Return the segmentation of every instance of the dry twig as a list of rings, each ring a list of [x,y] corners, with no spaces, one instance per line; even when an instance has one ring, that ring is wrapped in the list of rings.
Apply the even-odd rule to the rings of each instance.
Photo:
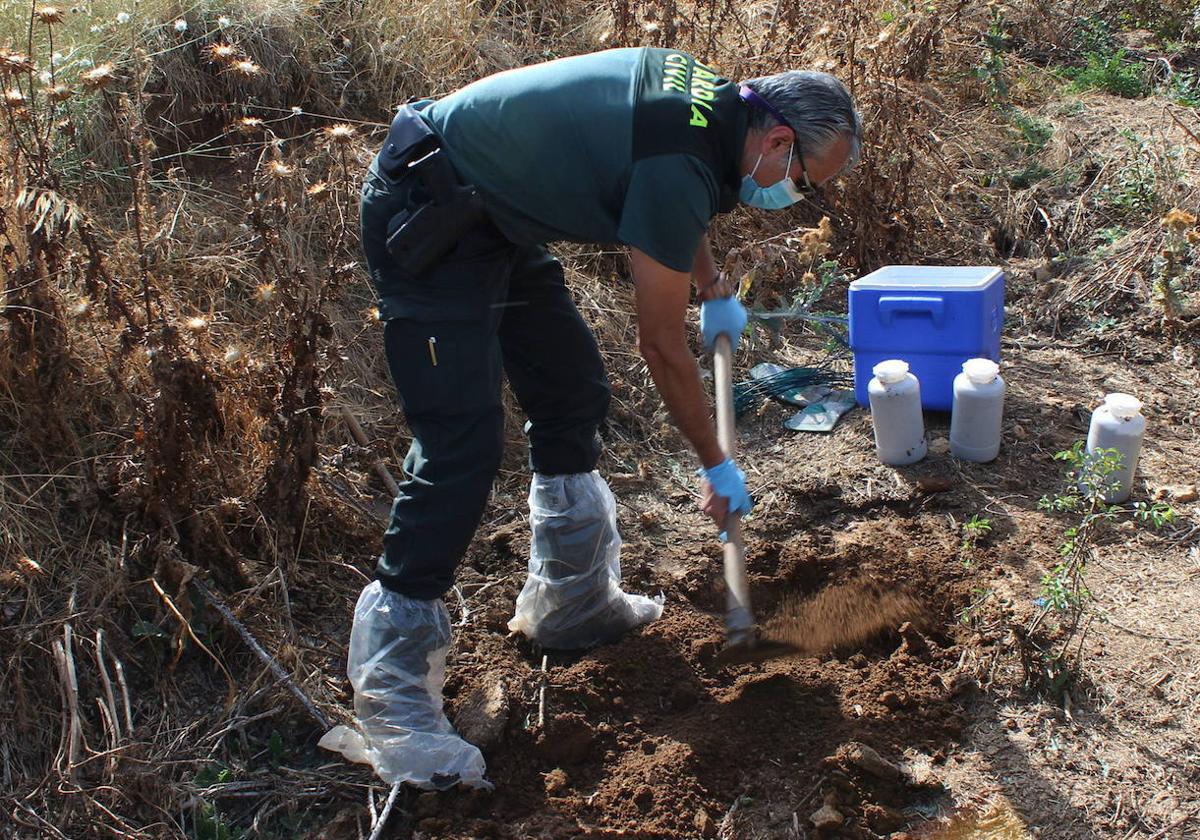
[[[332,721],[323,713],[277,661],[267,652],[250,632],[234,615],[227,605],[214,593],[200,581],[193,579],[191,583],[209,604],[216,609],[258,657],[301,703],[314,719],[327,730],[332,727]]]

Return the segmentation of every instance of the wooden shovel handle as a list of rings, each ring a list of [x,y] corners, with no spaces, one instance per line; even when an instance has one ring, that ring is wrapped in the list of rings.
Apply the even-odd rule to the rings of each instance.
[[[727,587],[727,629],[731,631],[750,631],[754,624],[749,595],[749,587],[744,559],[744,551],[740,515],[730,511],[725,522],[727,537],[723,551],[724,574]],[[714,350],[714,366],[717,430],[719,444],[728,458],[734,458],[736,438],[735,417],[733,401],[732,346],[730,338],[723,334],[716,338]]]

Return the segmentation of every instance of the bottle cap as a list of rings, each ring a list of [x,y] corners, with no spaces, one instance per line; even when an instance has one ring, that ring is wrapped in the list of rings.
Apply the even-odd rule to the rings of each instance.
[[[894,359],[880,362],[872,368],[873,375],[883,384],[893,384],[902,381],[909,372],[909,364],[902,360]]]
[[[1142,407],[1142,402],[1132,395],[1120,392],[1107,394],[1104,399],[1104,404],[1113,416],[1125,420],[1130,419],[1138,414]]]
[[[963,363],[962,368],[963,372],[973,384],[984,385],[991,383],[996,379],[999,373],[999,367],[997,363],[988,358],[974,358]]]

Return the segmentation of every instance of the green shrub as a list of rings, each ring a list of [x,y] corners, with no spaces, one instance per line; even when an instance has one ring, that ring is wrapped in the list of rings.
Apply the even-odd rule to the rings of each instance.
[[[1073,82],[1069,88],[1074,91],[1097,89],[1126,98],[1139,98],[1147,96],[1151,91],[1151,86],[1143,68],[1136,64],[1126,61],[1126,52],[1122,49],[1110,54],[1089,52],[1086,57],[1087,65],[1082,68],[1065,68],[1062,73]]]

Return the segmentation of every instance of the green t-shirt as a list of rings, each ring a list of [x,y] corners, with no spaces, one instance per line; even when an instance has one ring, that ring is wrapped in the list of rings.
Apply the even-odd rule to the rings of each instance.
[[[435,102],[421,112],[442,140],[450,159],[464,180],[480,188],[494,222],[509,239],[522,245],[560,240],[603,243],[620,242],[639,249],[674,270],[690,271],[699,240],[715,214],[732,208],[740,178],[737,170],[746,130],[745,108],[736,98],[736,87],[682,52],[649,48],[615,49],[511,70],[487,77]]]

